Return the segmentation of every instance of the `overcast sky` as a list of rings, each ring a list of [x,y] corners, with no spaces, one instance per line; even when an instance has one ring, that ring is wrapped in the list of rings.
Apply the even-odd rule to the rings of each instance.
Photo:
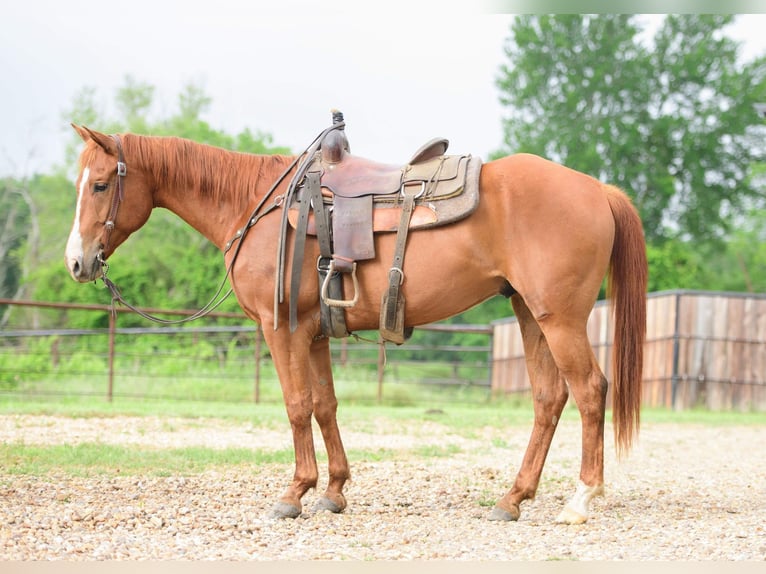
[[[214,128],[236,133],[247,127],[271,133],[276,143],[300,151],[331,121],[330,110],[337,107],[345,113],[349,140],[354,154],[392,163],[403,163],[422,143],[433,137],[447,137],[454,153],[469,152],[485,158],[502,144],[501,109],[495,84],[512,15],[487,13],[482,4],[439,2],[449,10],[439,15],[424,9],[412,10],[415,0],[348,4],[287,0],[267,3],[280,8],[264,8],[260,2],[227,0],[133,0],[122,2],[99,0],[27,0],[0,8],[0,175],[26,176],[62,162],[69,118],[62,117],[78,92],[88,85],[97,89],[98,103],[107,114],[113,111],[115,93],[128,76],[155,87],[155,112],[162,117],[175,111],[178,92],[189,82],[200,84],[213,101],[205,118]],[[766,51],[766,15],[744,15],[731,35],[746,42],[746,56]]]

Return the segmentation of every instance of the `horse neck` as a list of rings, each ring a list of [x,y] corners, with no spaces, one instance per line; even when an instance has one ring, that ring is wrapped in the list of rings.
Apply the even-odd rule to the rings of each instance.
[[[249,154],[234,152],[174,137],[155,137],[130,135],[125,138],[126,162],[130,171],[132,161],[138,163],[136,167],[144,173],[153,192],[153,206],[165,208],[176,214],[221,249],[253,208],[287,167],[292,157]]]

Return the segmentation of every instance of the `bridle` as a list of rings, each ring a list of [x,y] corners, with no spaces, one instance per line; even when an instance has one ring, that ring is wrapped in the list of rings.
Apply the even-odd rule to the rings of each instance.
[[[108,270],[108,265],[103,254],[108,250],[111,235],[115,227],[115,221],[120,205],[124,198],[124,180],[127,174],[127,167],[125,162],[123,149],[120,137],[116,134],[111,136],[116,145],[118,154],[116,189],[113,195],[109,211],[104,223],[104,231],[102,245],[98,255],[98,259],[102,267],[102,276],[105,277]]]

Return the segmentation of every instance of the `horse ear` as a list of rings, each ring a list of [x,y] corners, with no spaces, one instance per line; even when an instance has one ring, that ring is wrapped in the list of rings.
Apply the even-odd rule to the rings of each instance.
[[[82,138],[84,142],[87,142],[90,138],[91,140],[90,136],[84,127],[71,123],[72,128],[76,131],[78,135]]]
[[[71,125],[74,129],[86,143],[90,140],[93,141],[101,147],[108,153],[112,155],[117,155],[117,149],[114,140],[107,135],[83,126],[78,126],[72,123]]]

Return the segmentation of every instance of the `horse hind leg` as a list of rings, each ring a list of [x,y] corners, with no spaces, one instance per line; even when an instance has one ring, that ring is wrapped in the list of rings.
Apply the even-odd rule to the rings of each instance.
[[[560,318],[553,317],[543,323],[542,327],[553,356],[560,371],[566,380],[576,402],[581,417],[582,431],[582,447],[580,481],[575,493],[557,518],[557,523],[578,524],[586,522],[589,516],[589,504],[595,496],[603,494],[604,474],[604,430],[606,399],[608,386],[607,381],[598,364],[587,337],[584,320],[578,322],[572,318]]]
[[[534,423],[528,446],[523,459],[522,464],[511,489],[496,505],[489,516],[490,520],[516,521],[520,516],[520,505],[524,500],[534,498],[548,451],[560,416],[568,398],[567,386],[552,356],[545,336],[520,295],[514,294],[511,300],[520,326],[525,353],[527,368],[531,382],[534,404]]]
[[[318,501],[314,510],[325,510],[335,513],[343,512],[347,503],[342,491],[346,482],[350,477],[350,472],[346,454],[342,442],[336,416],[338,403],[335,393],[330,355],[329,340],[325,338],[315,341],[312,345],[310,355],[312,394],[314,416],[320,428],[328,456],[328,464],[329,480],[327,488],[324,494]]]

